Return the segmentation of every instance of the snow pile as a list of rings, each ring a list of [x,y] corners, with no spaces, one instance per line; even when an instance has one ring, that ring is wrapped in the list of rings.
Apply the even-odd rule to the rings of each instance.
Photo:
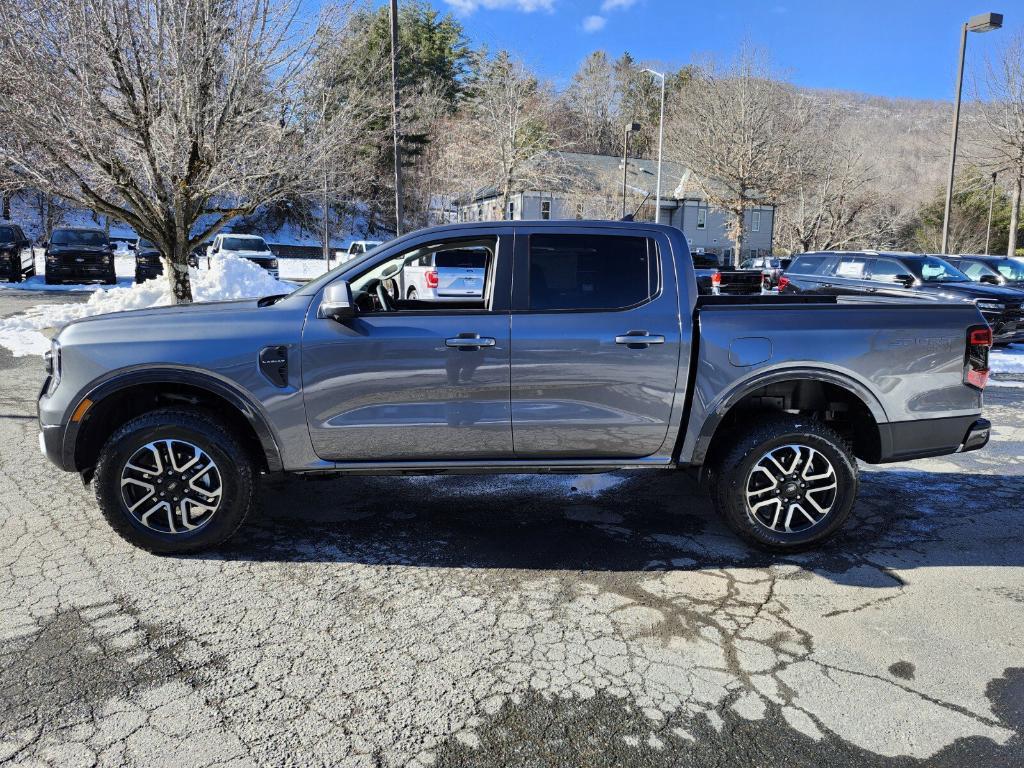
[[[1024,373],[1024,345],[1017,344],[1008,347],[997,349],[990,350],[990,368],[993,373]]]
[[[76,319],[107,313],[169,305],[174,303],[166,278],[162,276],[141,284],[95,291],[87,302],[81,303],[36,306],[21,315],[0,319],[0,344],[19,356],[44,353],[50,346],[49,339],[40,332],[46,329],[56,329]],[[213,262],[210,269],[191,269],[190,274],[194,301],[205,302],[259,297],[292,292],[295,286],[275,280],[264,270],[250,261],[229,255]]]

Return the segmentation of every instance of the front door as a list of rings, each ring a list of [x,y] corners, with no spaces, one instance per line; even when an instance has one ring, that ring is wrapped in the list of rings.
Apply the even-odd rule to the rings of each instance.
[[[617,234],[616,230],[596,227],[589,232],[523,227],[516,233],[516,271],[511,354],[513,438],[516,458],[642,458],[665,450],[673,403],[684,394],[677,386],[682,340],[674,264],[668,239],[658,232]]]
[[[356,274],[347,274],[358,309],[357,317],[341,322],[317,316],[319,298],[313,301],[302,337],[302,378],[309,431],[316,454],[326,460],[342,462],[370,461],[499,460],[512,458],[509,362],[510,347],[508,278],[494,278],[501,269],[511,273],[512,234],[493,233],[464,238],[446,235],[443,244],[427,238],[384,252]],[[424,252],[463,244],[487,250],[486,289],[477,297],[464,300],[408,299],[402,296],[403,266],[419,262]]]

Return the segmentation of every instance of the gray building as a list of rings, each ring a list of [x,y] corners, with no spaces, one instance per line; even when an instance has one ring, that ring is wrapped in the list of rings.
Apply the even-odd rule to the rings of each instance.
[[[455,201],[458,221],[474,221],[512,219],[597,219],[620,218],[622,208],[622,157],[574,153],[558,153],[565,180],[552,184],[550,189],[519,189],[511,196],[507,211],[503,211],[498,192],[493,188],[480,190],[472,199]],[[733,259],[733,244],[728,235],[729,214],[709,205],[689,169],[677,163],[664,161],[662,171],[662,223],[671,224],[684,232],[693,252],[716,257],[724,265]],[[631,159],[628,165],[627,182],[627,212],[632,213],[639,207],[636,219],[654,221],[657,172],[657,160]],[[748,209],[745,214],[742,258],[772,254],[775,207],[771,205],[759,205]]]

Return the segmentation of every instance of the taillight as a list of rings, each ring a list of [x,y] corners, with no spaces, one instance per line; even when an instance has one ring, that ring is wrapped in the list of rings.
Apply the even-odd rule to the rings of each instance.
[[[984,389],[988,382],[990,373],[989,364],[989,351],[993,342],[992,329],[987,326],[973,326],[967,329],[967,344],[964,379],[965,383],[980,390]]]
[[[711,274],[711,284],[715,287],[720,287],[721,283],[721,275],[718,271]]]
[[[425,273],[425,280],[427,288],[437,288],[439,283],[438,276],[436,270],[430,270]]]
[[[783,275],[778,278],[778,289],[780,293],[790,282],[789,278]]]

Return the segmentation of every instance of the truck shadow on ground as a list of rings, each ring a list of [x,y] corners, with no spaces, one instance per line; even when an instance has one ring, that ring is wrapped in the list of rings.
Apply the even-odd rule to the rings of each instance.
[[[751,549],[734,537],[717,516],[705,494],[684,474],[652,471],[593,476],[533,476],[392,478],[359,477],[314,481],[297,478],[266,482],[261,509],[224,549],[198,556],[232,560],[341,562],[447,568],[610,571],[619,572],[712,569],[732,567],[762,568],[790,563],[845,585],[886,589],[903,585],[893,570],[955,565],[1024,566],[1024,477],[888,470],[863,472],[859,501],[844,531],[816,550],[793,555],[776,555]]]

